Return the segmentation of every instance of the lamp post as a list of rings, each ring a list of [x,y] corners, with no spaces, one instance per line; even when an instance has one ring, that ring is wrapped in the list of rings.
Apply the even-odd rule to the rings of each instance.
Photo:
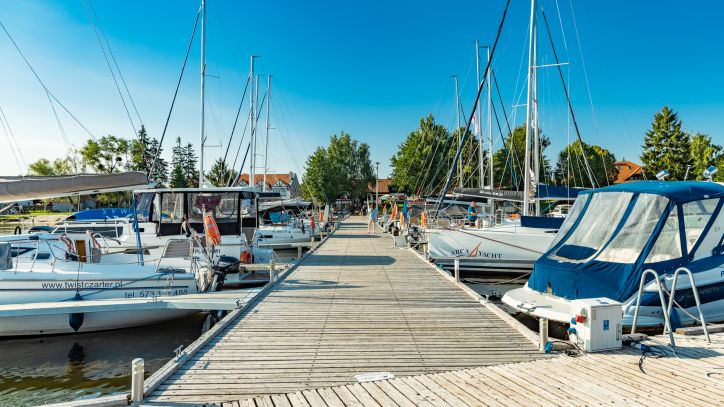
[[[375,205],[378,205],[379,203],[379,162],[376,162],[376,176],[375,195]]]

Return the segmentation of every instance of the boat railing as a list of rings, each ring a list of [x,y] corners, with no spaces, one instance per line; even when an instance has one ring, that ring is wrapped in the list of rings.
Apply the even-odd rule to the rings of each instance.
[[[701,323],[703,331],[708,342],[711,343],[704,315],[701,308],[700,298],[693,274],[690,269],[683,267],[679,267],[674,274],[666,314],[670,317],[673,303],[675,303],[675,298],[677,281],[680,273],[684,272],[688,275],[695,302],[699,315],[699,319]],[[683,308],[677,302],[677,306]]]
[[[653,275],[657,288],[661,307],[665,322],[664,333],[668,332],[671,347],[675,347],[675,341],[671,327],[669,313],[667,312],[661,280],[655,270],[651,269],[646,269],[641,275],[639,288],[636,300],[636,304],[633,321],[632,320],[631,334],[635,333],[639,314],[640,306],[646,280],[646,276],[650,274]]]

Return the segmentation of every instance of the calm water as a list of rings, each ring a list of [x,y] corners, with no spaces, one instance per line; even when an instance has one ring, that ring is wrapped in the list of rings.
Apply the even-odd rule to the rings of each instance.
[[[150,326],[104,332],[34,338],[0,340],[0,406],[27,406],[95,397],[128,391],[130,387],[130,362],[139,356],[145,360],[146,372],[154,372],[173,357],[173,350],[181,345],[187,346],[200,335],[204,317],[203,313]]]

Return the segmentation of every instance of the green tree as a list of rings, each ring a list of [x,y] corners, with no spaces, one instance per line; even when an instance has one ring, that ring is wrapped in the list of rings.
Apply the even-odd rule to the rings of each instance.
[[[435,187],[441,184],[449,169],[447,152],[452,144],[449,131],[442,125],[436,123],[433,114],[427,116],[420,119],[418,128],[409,133],[403,142],[398,147],[398,151],[391,157],[392,176],[392,184],[401,192],[414,193],[431,185]]]
[[[616,160],[615,156],[607,150],[597,145],[582,144],[576,140],[564,148],[559,154],[555,170],[555,179],[559,184],[572,187],[591,187],[591,182],[586,169],[583,157],[584,151],[597,187],[609,185],[614,182],[618,175],[618,168],[613,165]]]
[[[181,145],[181,141],[180,137],[177,137],[175,145],[172,150],[172,159],[171,164],[172,170],[170,176],[169,186],[172,188],[184,188],[189,186],[189,185],[184,173],[185,153],[185,148]]]
[[[494,153],[493,159],[494,173],[494,182],[495,186],[501,189],[506,189],[523,190],[524,178],[523,168],[525,159],[525,136],[526,130],[525,125],[520,125],[513,130],[513,133],[508,135],[505,139],[505,145]],[[544,154],[546,149],[550,144],[550,139],[539,130],[540,154],[539,170],[541,178],[541,182],[546,182],[547,174],[551,174],[551,166],[549,161]],[[533,154],[531,154],[531,163],[533,160]]]
[[[352,138],[349,134],[342,132],[339,136],[333,135],[327,148],[320,147],[307,159],[304,180],[304,189],[306,194],[323,202],[332,202],[342,195],[346,195],[350,198],[362,199],[366,196],[367,186],[375,181],[375,176],[370,157],[369,146],[365,143],[360,143]]]
[[[149,180],[155,182],[159,187],[167,185],[169,179],[168,174],[168,162],[160,156],[162,155],[163,149],[158,140],[154,138],[149,142],[148,151],[151,153],[153,157],[157,157],[154,165],[152,160],[152,169],[147,170],[152,173],[148,173]]]
[[[692,162],[688,179],[704,180],[703,172],[709,167],[716,164],[719,159],[722,155],[722,146],[713,144],[710,136],[699,133],[691,135],[690,156]],[[720,171],[724,171],[724,167],[720,167]]]
[[[662,170],[668,170],[670,174],[668,180],[683,180],[688,167],[692,164],[690,141],[689,135],[682,130],[682,123],[677,113],[665,105],[661,111],[655,114],[652,122],[651,129],[646,132],[641,159],[649,176],[652,177]]]
[[[186,147],[182,149],[181,156],[183,157],[182,162],[183,173],[189,187],[198,187],[199,171],[197,169],[198,159],[191,143],[187,143]]]
[[[214,163],[208,173],[206,173],[206,179],[214,185],[217,186],[226,186],[229,179],[235,179],[238,175],[236,171],[228,167],[224,161],[219,157]]]
[[[124,157],[126,157],[129,145],[127,141],[112,135],[108,135],[96,140],[88,140],[84,146],[80,149],[80,153],[83,163],[98,173],[112,173],[117,172],[123,167]]]
[[[128,170],[137,171],[148,172],[154,157],[149,149],[150,142],[151,142],[144,125],[142,125],[135,140],[130,143],[130,152],[131,156],[130,161],[128,164]]]

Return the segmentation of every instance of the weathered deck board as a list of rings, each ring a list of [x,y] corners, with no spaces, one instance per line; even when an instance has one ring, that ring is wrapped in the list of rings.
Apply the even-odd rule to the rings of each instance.
[[[409,250],[393,248],[391,238],[366,234],[366,225],[358,219],[347,221],[253,310],[230,324],[156,389],[146,401],[150,403],[191,403],[233,401],[259,395],[255,405],[418,405],[429,398],[415,396],[420,392],[429,394],[431,400],[447,399],[448,404],[461,405],[481,397],[479,392],[467,393],[461,388],[439,389],[440,383],[449,379],[395,379],[388,384],[403,383],[393,388],[381,383],[356,384],[355,375],[385,370],[399,377],[442,372],[505,363],[527,362],[544,358],[532,343],[509,324],[438,273]]]
[[[574,406],[607,405],[668,406],[705,406],[724,405],[724,333],[712,334],[712,344],[707,344],[703,337],[677,336],[676,359],[670,350],[665,358],[646,358],[643,364],[644,374],[639,368],[640,351],[629,349],[571,357],[561,357],[518,363],[404,377],[375,382],[320,389],[314,394],[352,394],[356,399],[343,398],[336,406],[378,405],[421,406]],[[263,406],[259,398],[244,400],[250,406]]]

